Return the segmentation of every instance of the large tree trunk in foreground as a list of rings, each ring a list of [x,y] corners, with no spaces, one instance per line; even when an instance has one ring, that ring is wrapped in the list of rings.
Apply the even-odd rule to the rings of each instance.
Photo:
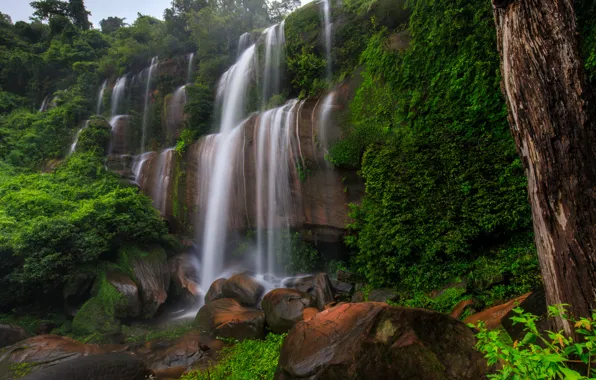
[[[573,316],[588,316],[595,305],[596,277],[596,136],[592,98],[586,81],[579,53],[575,14],[572,0],[492,0],[497,31],[498,46],[501,57],[502,86],[508,105],[510,126],[526,170],[537,249],[548,304],[570,303]],[[572,325],[557,319],[555,328],[564,330],[571,335]]]

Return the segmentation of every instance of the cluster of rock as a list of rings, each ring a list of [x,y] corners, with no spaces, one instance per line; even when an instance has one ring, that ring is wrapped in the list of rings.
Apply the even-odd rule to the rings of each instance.
[[[132,380],[151,378],[178,378],[188,370],[206,370],[217,361],[217,354],[226,344],[218,338],[249,339],[263,339],[268,331],[288,334],[282,345],[275,380],[388,378],[395,379],[485,379],[488,368],[482,354],[475,350],[474,332],[456,317],[472,302],[467,300],[456,306],[451,316],[429,310],[395,307],[380,301],[395,300],[400,297],[400,293],[387,289],[372,290],[366,298],[358,292],[360,277],[340,271],[336,281],[323,274],[288,279],[283,282],[284,287],[266,291],[265,286],[249,274],[244,273],[216,280],[205,295],[205,304],[195,317],[194,330],[174,340],[160,339],[133,345],[116,344],[106,345],[86,344],[58,335],[44,335],[32,337],[24,330],[14,326],[0,325],[0,380],[6,380],[27,375],[26,379],[51,379],[73,378]],[[503,325],[513,337],[520,335],[506,320],[512,313],[511,309],[518,303],[539,315],[545,303],[543,292],[538,291],[470,316],[465,322],[484,321],[490,329]],[[125,309],[141,313],[153,304],[146,301],[161,298],[160,292],[153,292],[151,298],[143,298],[143,293],[129,291],[132,285],[119,278],[117,287],[113,282],[114,275],[110,273],[105,279],[123,294],[138,294],[137,298],[131,297]],[[179,257],[171,262],[170,275],[177,272],[179,289],[198,290],[195,283],[189,282],[184,259]],[[142,290],[148,281],[135,283]],[[147,262],[141,268],[152,268]]]
[[[205,304],[199,311],[196,318],[196,325],[199,331],[216,336],[241,340],[246,339],[260,339],[264,337],[266,332],[266,327],[276,333],[286,333],[295,325],[301,321],[307,320],[320,311],[332,306],[341,295],[341,288],[352,287],[352,285],[335,281],[336,287],[324,272],[316,275],[286,280],[284,284],[286,288],[273,289],[265,295],[265,286],[248,274],[237,274],[228,279],[218,279],[212,284],[205,297]]]

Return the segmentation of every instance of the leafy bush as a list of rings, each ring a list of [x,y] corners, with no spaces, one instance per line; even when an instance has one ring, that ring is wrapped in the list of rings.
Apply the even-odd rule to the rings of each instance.
[[[596,379],[596,370],[590,367],[596,364],[594,357],[596,353],[596,313],[592,314],[591,318],[574,319],[568,315],[564,305],[557,305],[548,307],[550,317],[562,318],[574,326],[578,341],[568,337],[561,331],[556,332],[548,331],[544,333],[538,330],[536,323],[538,317],[530,313],[526,313],[519,307],[512,310],[517,314],[512,319],[515,324],[523,324],[526,334],[522,340],[509,343],[501,330],[488,331],[482,322],[476,327],[480,330],[476,335],[478,339],[477,349],[485,354],[489,365],[499,364],[499,369],[496,374],[488,375],[493,379]],[[583,365],[583,369],[578,369],[578,363]]]
[[[202,372],[193,372],[182,377],[182,380],[240,380],[251,379],[269,380],[273,378],[279,359],[279,352],[284,339],[286,335],[281,335],[269,334],[265,340],[247,340],[237,343],[233,346],[224,348],[221,353],[222,357],[218,364],[214,367]]]
[[[70,157],[67,163],[51,174],[22,174],[13,176],[0,174],[0,223],[0,285],[0,298],[4,307],[8,307],[13,301],[26,299],[35,295],[43,299],[43,294],[60,288],[81,265],[96,263],[100,258],[115,252],[120,246],[130,241],[149,244],[162,241],[168,232],[158,213],[151,205],[150,199],[138,193],[135,188],[121,186],[117,177],[105,170],[102,158],[89,153],[77,153]]]
[[[517,155],[506,118],[506,107],[500,93],[499,58],[495,48],[495,35],[490,4],[480,1],[456,1],[410,2],[412,13],[409,30],[412,37],[409,50],[399,53],[388,50],[386,30],[376,34],[362,55],[363,83],[350,107],[351,123],[341,155],[331,149],[331,162],[355,166],[362,151],[361,172],[366,184],[366,194],[361,204],[353,209],[352,235],[346,241],[354,249],[353,266],[375,286],[396,286],[406,291],[423,292],[439,288],[452,278],[466,274],[478,257],[485,255],[491,246],[504,245],[521,253],[533,254],[533,249],[526,239],[516,240],[514,236],[531,230],[531,219],[522,164]]]

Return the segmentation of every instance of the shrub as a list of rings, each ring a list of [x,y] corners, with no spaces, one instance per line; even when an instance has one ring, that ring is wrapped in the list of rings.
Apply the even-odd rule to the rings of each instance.
[[[200,372],[193,372],[182,377],[182,380],[243,380],[247,379],[256,380],[268,380],[273,378],[279,359],[279,352],[284,339],[286,335],[281,335],[269,334],[265,340],[247,340],[237,343],[233,346],[224,348],[221,353],[221,359],[217,365],[207,370]]]
[[[488,331],[485,326],[481,323],[476,327],[480,330],[476,335],[478,339],[477,349],[485,354],[489,365],[494,365],[498,363],[500,368],[496,373],[488,376],[493,379],[588,379],[596,379],[596,370],[590,368],[595,364],[594,357],[596,353],[596,312],[589,318],[573,319],[566,312],[566,305],[557,305],[548,307],[550,317],[562,318],[574,326],[578,338],[577,342],[572,338],[566,337],[563,331],[554,332],[550,331],[543,333],[539,331],[536,325],[538,317],[530,313],[526,313],[519,307],[512,310],[517,314],[512,319],[515,324],[523,324],[526,334],[522,340],[509,343],[501,330]],[[583,364],[586,368],[578,369],[578,363]]]

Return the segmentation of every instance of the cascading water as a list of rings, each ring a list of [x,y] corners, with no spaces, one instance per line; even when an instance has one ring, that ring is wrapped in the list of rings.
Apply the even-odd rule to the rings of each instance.
[[[153,76],[158,64],[158,57],[154,57],[151,62],[147,75],[145,92],[144,105],[142,124],[142,130],[141,147],[140,152],[143,153],[145,152],[146,139],[147,135],[149,106],[150,94],[151,87]]]
[[[184,108],[187,100],[186,95],[186,84],[176,89],[168,104],[167,114],[166,112],[167,119],[166,121],[168,132],[169,137],[176,136],[182,124],[184,117]]]
[[[194,53],[190,53],[188,56],[188,62],[189,60],[187,71],[187,78],[186,83],[191,83],[192,81],[192,77],[194,66],[194,59],[195,55]]]
[[[292,100],[284,106],[264,112],[259,118],[256,131],[256,168],[257,225],[257,248],[256,267],[257,273],[262,273],[279,274],[279,264],[276,259],[276,255],[281,246],[281,241],[285,231],[289,230],[291,210],[291,187],[291,173],[290,158],[294,155],[291,151],[293,132],[294,113],[299,104],[298,100]]]
[[[126,88],[127,76],[126,74],[119,78],[118,78],[112,92],[111,107],[111,115],[112,117],[117,115],[122,101],[124,97],[125,90]]]
[[[108,81],[106,80],[105,80],[100,88],[98,95],[96,111],[96,114],[99,115],[101,114],[101,108],[103,100],[104,93],[107,86]]]
[[[247,32],[247,33],[242,34],[239,39],[237,51],[237,60],[241,55],[249,46],[253,44],[252,38],[252,34]]]
[[[335,92],[331,92],[326,95],[319,109],[319,113],[318,140],[320,148],[322,148],[325,154],[329,153],[328,152],[329,146],[329,137],[328,129],[330,121],[330,117],[333,110],[335,97]]]
[[[174,148],[168,148],[163,151],[154,159],[155,163],[155,167],[151,169],[154,174],[153,180],[151,186],[147,191],[149,195],[153,200],[154,206],[165,216],[167,212],[167,204],[169,189],[171,175],[172,163],[174,155]]]
[[[47,95],[44,99],[40,107],[39,112],[41,112],[45,111],[48,105],[49,100],[51,95]]]
[[[232,169],[238,150],[236,148],[241,140],[244,123],[240,123],[245,115],[245,108],[248,90],[254,68],[255,54],[255,46],[253,45],[242,53],[237,62],[222,77],[218,91],[218,96],[222,101],[222,114],[219,134],[217,138],[217,147],[211,171],[207,205],[204,221],[204,228],[202,250],[201,287],[207,290],[223,268],[223,258],[226,241],[230,189],[232,182]]]
[[[77,144],[78,144],[79,138],[83,130],[85,130],[88,126],[90,121],[88,120],[87,119],[82,127],[78,130],[76,134],[73,142],[71,145],[68,156],[72,155],[75,152]]]
[[[281,78],[285,39],[285,21],[280,24],[275,25],[266,29],[263,33],[265,36],[265,57],[263,79],[263,107],[265,107],[270,98],[281,91]]]
[[[332,77],[332,59],[331,55],[332,31],[330,1],[332,0],[323,0],[324,26],[325,46],[327,67],[326,68],[327,80],[330,81]]]
[[[111,118],[109,122],[112,128],[111,133],[111,137],[108,152],[109,155],[114,154],[125,154],[130,152],[130,147],[128,141],[129,140],[126,128],[129,116],[130,115],[116,115]]]

